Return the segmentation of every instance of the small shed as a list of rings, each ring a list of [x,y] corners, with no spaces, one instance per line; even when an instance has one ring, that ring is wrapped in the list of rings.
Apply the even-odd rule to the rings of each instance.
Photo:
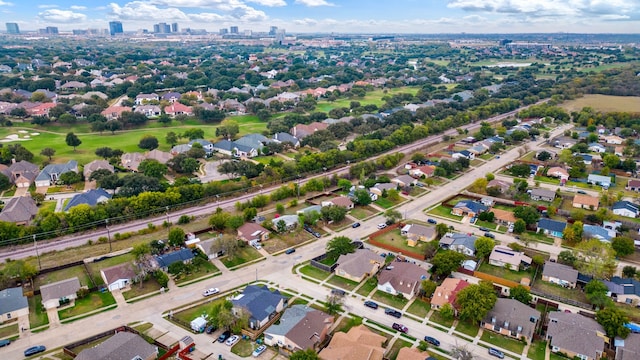
[[[207,323],[207,320],[202,316],[200,316],[191,321],[190,325],[192,330],[198,333],[200,333],[204,331],[206,327]]]

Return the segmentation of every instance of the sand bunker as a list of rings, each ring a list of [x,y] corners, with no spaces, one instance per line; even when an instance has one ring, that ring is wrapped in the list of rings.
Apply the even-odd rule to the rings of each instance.
[[[25,136],[25,138],[20,138],[19,135],[15,134],[10,134],[12,135],[7,135],[5,138],[1,139],[0,138],[0,142],[4,143],[6,142],[21,141],[32,140],[28,137],[30,136]]]
[[[36,136],[41,134],[37,132],[36,132],[30,133],[31,136]]]
[[[18,133],[28,133],[28,131],[24,130],[19,130]]]

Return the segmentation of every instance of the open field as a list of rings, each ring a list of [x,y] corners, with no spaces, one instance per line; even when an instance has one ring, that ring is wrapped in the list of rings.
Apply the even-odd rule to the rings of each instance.
[[[589,94],[577,99],[565,103],[560,106],[569,112],[574,111],[579,111],[584,107],[590,107],[598,111],[609,112],[613,112],[617,111],[624,112],[640,112],[640,97],[613,96],[605,95],[599,95]]]
[[[365,97],[354,97],[350,99],[339,99],[333,102],[325,101],[319,101],[316,108],[316,111],[320,111],[327,112],[333,109],[342,107],[349,108],[351,101],[359,101],[362,106],[372,104],[379,106],[384,105],[383,97],[401,93],[408,93],[415,95],[420,87],[399,87],[401,88],[385,89],[386,90],[378,89],[366,93]]]

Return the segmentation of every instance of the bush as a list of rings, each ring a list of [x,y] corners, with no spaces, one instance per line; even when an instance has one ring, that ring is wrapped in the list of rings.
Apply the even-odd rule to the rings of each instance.
[[[78,299],[80,299],[84,298],[89,295],[90,292],[88,288],[82,287],[76,293]]]
[[[178,224],[187,224],[191,222],[192,218],[190,216],[186,215],[182,215],[178,220]]]
[[[108,242],[108,238],[103,236],[101,237],[99,237],[98,240],[99,243],[103,243]]]

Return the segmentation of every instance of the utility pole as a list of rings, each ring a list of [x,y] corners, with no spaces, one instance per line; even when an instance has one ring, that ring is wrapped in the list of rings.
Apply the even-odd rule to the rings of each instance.
[[[36,234],[33,234],[33,237],[34,245],[37,257],[39,270],[41,270],[41,264],[39,256],[38,247],[37,248]]]
[[[109,224],[109,219],[105,219],[106,228],[108,235],[109,251],[111,254],[112,250],[112,246],[110,236],[110,230],[108,226]]]

